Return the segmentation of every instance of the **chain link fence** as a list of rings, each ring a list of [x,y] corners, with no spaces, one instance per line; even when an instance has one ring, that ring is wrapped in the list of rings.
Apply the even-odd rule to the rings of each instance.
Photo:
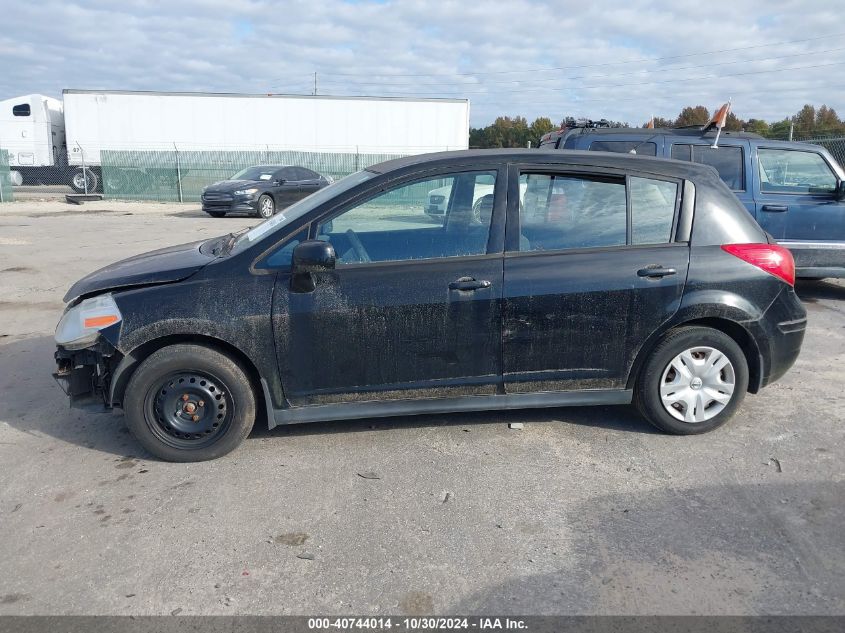
[[[794,140],[818,145],[825,147],[836,160],[839,165],[845,167],[845,136],[840,135],[836,136],[829,136],[794,137]]]
[[[9,165],[9,158],[8,151],[0,149],[0,202],[9,202],[14,200]]]
[[[212,183],[230,178],[244,168],[259,165],[285,165],[300,166],[337,179],[380,162],[405,156],[407,152],[388,153],[363,151],[359,148],[337,148],[306,151],[267,146],[259,148],[237,149],[193,149],[174,146],[170,149],[100,150],[100,170],[102,191],[105,198],[181,202],[198,202],[203,188]],[[446,148],[427,148],[428,152]]]
[[[445,147],[403,148],[393,152],[385,152],[383,148],[347,147],[328,147],[314,148],[308,151],[275,146],[247,147],[192,148],[174,145],[170,147],[144,147],[133,149],[100,149],[98,159],[86,164],[88,179],[80,181],[74,189],[81,192],[86,183],[90,192],[102,192],[106,198],[171,202],[199,202],[203,188],[214,182],[229,179],[241,169],[258,165],[286,165],[301,166],[336,179],[378,163],[407,155],[453,149]],[[62,165],[29,170],[23,176],[23,185],[56,184],[70,185],[82,172],[80,166]],[[840,165],[845,166],[845,135],[796,136],[794,140],[823,146],[831,153]],[[0,149],[0,202],[12,201],[14,197],[7,151]]]

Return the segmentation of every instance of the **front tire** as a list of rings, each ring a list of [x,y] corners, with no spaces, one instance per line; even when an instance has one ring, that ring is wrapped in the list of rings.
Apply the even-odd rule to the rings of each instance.
[[[229,356],[209,347],[193,344],[176,344],[159,349],[140,364],[127,385],[124,404],[127,427],[140,444],[152,454],[166,461],[179,462],[194,462],[215,459],[232,451],[247,437],[254,423],[256,411],[256,397],[248,374],[241,365]]]
[[[258,215],[262,218],[267,219],[273,216],[275,211],[275,207],[273,199],[269,194],[262,194],[258,201]]]
[[[214,218],[222,218],[226,216],[226,212],[224,211],[207,211],[208,215]]]
[[[731,337],[721,331],[706,327],[690,326],[670,331],[654,348],[642,369],[635,388],[634,401],[641,414],[653,425],[668,433],[680,435],[700,434],[718,428],[732,417],[743,400],[748,387],[748,365],[743,351]]]

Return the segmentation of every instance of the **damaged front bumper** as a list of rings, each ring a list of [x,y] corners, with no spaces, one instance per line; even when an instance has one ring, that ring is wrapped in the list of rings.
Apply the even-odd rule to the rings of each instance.
[[[116,350],[107,342],[100,340],[93,346],[79,350],[70,350],[58,345],[55,355],[57,368],[53,375],[54,379],[69,398],[71,407],[87,410],[104,411],[111,407],[109,400],[109,388],[112,364],[116,355]]]

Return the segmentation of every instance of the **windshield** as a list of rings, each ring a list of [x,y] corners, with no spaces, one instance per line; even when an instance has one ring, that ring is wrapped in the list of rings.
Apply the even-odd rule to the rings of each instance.
[[[231,180],[248,180],[253,181],[266,180],[270,180],[275,172],[280,168],[276,166],[256,166],[243,169],[231,177]]]
[[[376,175],[372,172],[364,170],[349,175],[280,211],[275,215],[238,236],[231,249],[233,254],[242,250],[268,234],[296,220],[323,203],[368,180]]]

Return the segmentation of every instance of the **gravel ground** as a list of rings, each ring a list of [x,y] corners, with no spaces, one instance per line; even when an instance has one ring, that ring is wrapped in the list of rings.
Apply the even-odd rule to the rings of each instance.
[[[146,455],[126,432],[120,415],[73,412],[53,380],[52,338],[66,288],[81,275],[117,259],[157,247],[233,231],[257,222],[251,218],[210,219],[192,205],[101,202],[72,207],[57,201],[24,201],[0,206],[0,522],[4,536],[0,543],[0,614],[365,614],[369,613],[654,614],[845,614],[845,458],[843,399],[845,348],[845,283],[809,282],[798,287],[809,311],[810,325],[798,364],[780,382],[747,399],[731,424],[705,436],[678,438],[657,434],[628,407],[580,408],[366,420],[255,431],[238,451],[218,461],[195,464],[165,464]],[[508,429],[509,422],[524,422],[524,430]]]

